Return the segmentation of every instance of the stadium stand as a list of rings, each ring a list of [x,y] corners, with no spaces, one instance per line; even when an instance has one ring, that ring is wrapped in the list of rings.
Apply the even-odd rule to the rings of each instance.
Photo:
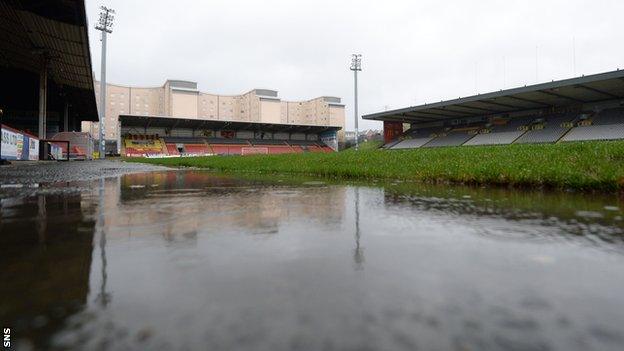
[[[421,147],[428,148],[433,147],[452,146],[458,146],[462,145],[469,140],[473,138],[474,134],[470,134],[466,131],[456,131],[452,130],[449,132],[436,137],[432,140]]]
[[[431,128],[411,128],[405,132],[401,138],[391,143],[384,148],[395,149],[402,149],[417,148],[421,147],[429,142],[438,134],[443,133],[443,128],[437,127]]]
[[[491,130],[493,133],[508,132],[512,132],[524,130],[523,128],[530,124],[536,117],[528,116],[530,117],[524,117],[505,119],[494,119],[492,122],[492,126]]]
[[[286,141],[280,140],[254,139],[256,140],[250,140],[250,142],[254,147],[260,146],[266,148],[266,153],[271,154],[278,154],[291,153],[295,152],[291,146],[286,143]]]
[[[85,158],[93,157],[87,148],[72,144],[67,151],[67,142],[49,142],[57,132],[80,132],[82,121],[98,121],[98,115],[89,42],[88,22],[84,1],[0,1],[0,78],[0,105],[3,135],[17,137],[29,148],[14,148],[8,145],[0,151],[0,164],[6,159],[18,161],[29,160],[59,159],[62,146],[65,157],[69,153]]]
[[[276,146],[281,145],[287,145],[285,141],[283,140],[263,139],[249,139],[249,143],[255,146],[260,145],[272,145]]]
[[[124,141],[122,145],[122,154],[128,157],[140,157],[159,156],[163,156],[168,154],[167,148],[165,142],[160,139],[157,135],[140,135],[137,134],[133,135],[128,135],[124,137]]]
[[[421,147],[429,142],[434,138],[431,137],[427,137],[423,138],[417,138],[401,140],[393,144],[388,148],[392,149],[408,149],[417,148]]]
[[[295,152],[333,152],[333,150],[320,142],[316,141],[308,140],[288,140],[287,142]]]
[[[620,124],[624,123],[624,108],[614,108],[610,109],[606,109],[600,112],[593,117],[591,121],[592,125],[607,125]]]
[[[136,154],[148,156],[173,157],[205,155],[232,155],[273,154],[315,152],[333,152],[338,148],[337,133],[341,127],[266,123],[221,121],[152,116],[120,115],[119,120],[124,140],[142,140],[139,146],[135,141],[130,146],[126,141],[122,142],[122,148],[129,148],[130,153],[122,150],[122,155]]]
[[[595,125],[578,127],[574,128],[560,140],[562,141],[579,141],[602,140],[611,140],[624,139],[624,124],[614,124],[612,125]]]
[[[209,138],[205,140],[212,150],[213,153],[217,155],[243,155],[243,147],[250,147],[251,145],[248,140],[232,138],[233,139],[223,138]]]
[[[213,153],[210,147],[206,143],[205,139],[200,137],[191,137],[167,136],[162,139],[166,145],[166,155],[171,156],[195,156],[212,155]]]
[[[180,156],[180,152],[176,144],[172,144],[168,143],[166,144],[167,148],[167,154],[170,156]]]
[[[526,126],[531,123],[534,117],[522,117],[524,118],[500,119],[493,119],[489,126],[484,126],[478,134],[464,144],[465,146],[482,145],[503,145],[510,144],[526,133]]]
[[[469,146],[478,145],[504,145],[513,143],[517,139],[522,136],[526,132],[522,131],[508,131],[504,132],[493,132],[477,134],[471,139],[463,145]]]
[[[244,145],[248,146],[251,145],[249,139],[225,138],[209,138],[205,140],[209,143],[217,145],[224,144],[240,145]]]
[[[539,143],[553,143],[565,141],[602,140],[624,139],[624,69],[609,72],[590,75],[497,91],[450,100],[431,103],[375,113],[363,116],[367,120],[375,120],[384,122],[384,149],[397,149],[460,145],[483,145]],[[442,135],[436,134],[434,139],[428,140],[429,135],[423,135],[419,131],[436,127],[446,131]],[[461,132],[459,128],[481,123],[481,129],[476,133]],[[405,133],[400,132],[407,123],[411,128]]]
[[[553,143],[558,141],[565,134],[569,131],[573,123],[576,118],[576,114],[572,113],[573,114],[565,114],[561,116],[554,116],[546,117],[544,121],[532,126],[532,129],[528,130],[525,134],[518,138],[515,143],[521,144],[532,143]]]
[[[212,154],[209,149],[207,145],[202,143],[203,144],[184,144],[184,150],[182,154],[185,155],[207,155]]]
[[[391,149],[395,147],[395,146],[399,144],[404,140],[400,139],[395,139],[387,143],[382,146],[383,149]]]
[[[49,140],[69,141],[69,156],[67,153],[67,144],[63,142],[53,143],[61,148],[61,152],[64,158],[76,160],[85,160],[93,158],[94,145],[92,137],[87,132],[61,132],[56,134]]]
[[[583,121],[579,121],[579,123],[560,139],[562,141],[579,141],[602,140],[611,140],[624,139],[624,109],[620,108],[613,108],[611,109],[606,109],[598,113],[590,119]]]
[[[162,138],[166,143],[175,144],[182,144],[186,143],[193,144],[199,144],[204,143],[205,138],[197,137],[188,137],[166,136]]]

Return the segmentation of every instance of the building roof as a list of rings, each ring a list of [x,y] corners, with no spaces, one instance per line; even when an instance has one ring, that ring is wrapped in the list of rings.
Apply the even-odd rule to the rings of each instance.
[[[615,71],[527,86],[434,103],[365,115],[364,119],[370,120],[416,122],[426,122],[450,119],[495,115],[555,107],[562,107],[613,100],[624,99],[624,70]]]
[[[93,83],[91,58],[89,48],[87,16],[85,10],[84,0],[20,0],[2,0],[0,4],[0,66],[36,73],[40,72],[45,58],[48,68],[49,80],[63,88],[74,109],[86,120],[97,120],[97,110]]]
[[[315,134],[327,131],[338,131],[342,127],[332,126],[304,125],[278,124],[251,122],[223,121],[194,119],[187,119],[174,117],[156,116],[120,115],[119,118],[122,127],[129,127],[142,128],[149,127],[172,128],[183,128],[200,130],[204,129],[213,130],[244,130],[257,131],[280,132],[303,133]]]

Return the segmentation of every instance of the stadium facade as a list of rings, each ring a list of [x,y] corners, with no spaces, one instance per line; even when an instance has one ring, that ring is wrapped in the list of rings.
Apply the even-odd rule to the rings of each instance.
[[[363,119],[384,121],[384,149],[412,149],[424,147],[523,144],[528,143],[551,143],[579,141],[624,139],[624,71],[619,70],[609,72],[550,82],[451,100],[366,115]]]
[[[107,84],[107,100],[105,126],[105,136],[107,143],[120,145],[123,136],[120,116],[168,117],[189,120],[233,122],[244,122],[262,124],[336,127],[337,130],[342,130],[345,124],[345,108],[340,97],[324,96],[304,101],[284,101],[279,98],[277,90],[255,89],[240,95],[218,95],[198,91],[197,82],[177,80],[167,80],[161,87],[135,87],[112,84]],[[98,123],[84,122],[82,128],[93,135],[99,135]],[[100,83],[95,81],[96,94],[100,93]],[[342,139],[342,131],[336,136]]]

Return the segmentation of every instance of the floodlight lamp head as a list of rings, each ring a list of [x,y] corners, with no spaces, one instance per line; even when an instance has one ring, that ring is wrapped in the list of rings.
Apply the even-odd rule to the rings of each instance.
[[[352,54],[352,58],[350,70],[355,71],[360,71],[362,70],[361,65],[361,54]]]
[[[100,6],[101,10],[99,19],[98,23],[95,28],[98,30],[109,33],[112,33],[113,20],[114,18],[113,13],[114,15],[115,11],[104,6]]]

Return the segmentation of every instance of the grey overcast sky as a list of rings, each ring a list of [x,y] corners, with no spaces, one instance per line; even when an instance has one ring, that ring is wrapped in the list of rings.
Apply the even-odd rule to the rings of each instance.
[[[303,100],[325,95],[342,97],[346,107],[348,131],[353,128],[353,74],[349,71],[350,53],[363,54],[363,71],[360,75],[360,114],[364,114],[465,96],[529,84],[624,68],[624,26],[621,19],[624,12],[624,0],[494,0],[452,1],[434,0],[404,1],[246,0],[193,1],[189,0],[87,0],[93,65],[99,80],[100,62],[100,36],[93,27],[97,20],[100,4],[116,9],[114,32],[108,42],[108,82],[138,86],[161,86],[167,78],[197,81],[201,91],[222,94],[239,94],[255,88],[277,89],[282,100]],[[382,128],[379,122],[363,121],[359,128]]]

